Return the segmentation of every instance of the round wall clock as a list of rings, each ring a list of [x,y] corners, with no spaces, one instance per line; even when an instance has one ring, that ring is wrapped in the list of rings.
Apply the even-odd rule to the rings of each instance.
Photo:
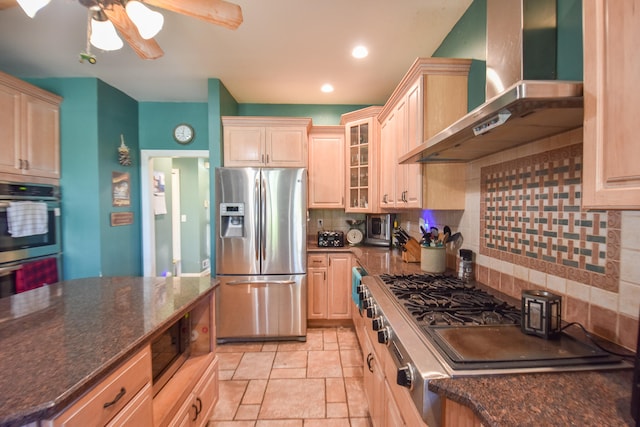
[[[175,127],[173,132],[173,136],[176,141],[181,144],[188,144],[193,140],[195,136],[195,132],[192,126],[188,124],[182,123]]]

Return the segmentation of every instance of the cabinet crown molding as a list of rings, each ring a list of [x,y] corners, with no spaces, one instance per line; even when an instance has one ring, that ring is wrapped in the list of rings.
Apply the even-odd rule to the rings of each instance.
[[[57,95],[25,81],[0,71],[0,85],[7,86],[25,93],[55,104],[60,104],[63,98],[61,96]]]
[[[382,109],[382,106],[372,106],[342,114],[340,124],[343,125],[347,123],[378,116],[378,115]]]
[[[248,125],[255,126],[302,126],[306,127],[308,131],[312,128],[312,118],[307,117],[303,118],[293,117],[281,117],[259,116],[222,116],[221,118],[223,125],[229,125],[244,126]]]
[[[472,60],[470,59],[448,58],[417,58],[393,92],[377,117],[381,124],[393,110],[399,101],[414,83],[422,76],[427,75],[467,76],[469,72]]]

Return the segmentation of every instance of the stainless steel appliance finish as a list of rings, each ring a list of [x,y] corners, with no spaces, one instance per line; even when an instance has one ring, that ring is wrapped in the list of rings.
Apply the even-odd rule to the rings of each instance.
[[[221,283],[217,290],[217,336],[219,342],[259,339],[306,339],[306,241],[307,227],[306,223],[307,169],[290,168],[282,169],[254,168],[217,168],[215,172],[216,210],[216,274]]]
[[[390,247],[392,242],[392,228],[395,215],[393,214],[368,214],[366,217],[366,229],[364,241],[366,245]]]
[[[482,291],[478,295],[473,286],[454,278],[450,278],[433,286],[424,284],[443,276],[418,275],[423,281],[418,283],[418,288],[429,289],[423,297],[414,295],[406,276],[364,276],[359,294],[354,296],[356,305],[360,301],[377,333],[378,342],[386,346],[397,367],[397,384],[408,388],[410,396],[428,426],[440,426],[440,402],[438,396],[427,389],[430,379],[462,376],[533,372],[544,372],[595,369],[617,369],[628,366],[625,362],[581,342],[568,338],[556,342],[522,334],[519,327],[520,309],[505,303]],[[446,296],[446,292],[440,292],[439,286],[453,289],[453,297]],[[403,292],[397,296],[389,284],[393,284]],[[477,303],[476,297],[483,308],[476,311],[470,308]],[[446,312],[449,305],[455,308],[453,313]],[[433,304],[433,308],[423,310],[425,305]]]
[[[61,273],[61,232],[60,223],[61,213],[58,187],[52,185],[9,182],[0,182],[0,297],[6,297],[16,293],[16,274],[26,264],[43,259],[55,257],[57,261],[57,270]],[[44,234],[20,237],[13,237],[8,231],[7,209],[12,202],[20,202],[23,201],[30,201],[47,203],[48,231]]]
[[[556,70],[556,0],[487,0],[487,51],[486,102],[400,158],[399,163],[468,161],[582,126],[583,120],[583,84],[577,81],[558,81]]]
[[[61,250],[60,217],[61,213],[58,187],[51,185],[5,182],[0,182],[0,264],[9,263],[32,258],[58,254]],[[8,233],[7,210],[11,202],[20,202],[23,201],[43,202],[47,204],[48,224],[48,232],[44,234],[14,238]]]

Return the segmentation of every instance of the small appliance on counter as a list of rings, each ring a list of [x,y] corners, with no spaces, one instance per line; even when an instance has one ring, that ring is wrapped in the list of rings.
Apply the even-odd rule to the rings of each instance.
[[[368,214],[366,217],[366,227],[364,241],[364,245],[391,247],[392,241],[392,237],[393,223],[395,218],[395,214]]]
[[[317,243],[319,247],[344,247],[344,233],[341,231],[318,231]]]

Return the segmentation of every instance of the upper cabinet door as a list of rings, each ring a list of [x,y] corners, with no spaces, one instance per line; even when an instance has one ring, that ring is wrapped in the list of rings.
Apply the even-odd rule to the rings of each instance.
[[[627,0],[584,0],[583,5],[584,29],[584,132],[583,207],[589,209],[640,209],[640,163],[636,154],[640,145],[637,128],[638,119],[640,115],[640,101],[634,88],[640,75],[640,57],[634,54],[637,42],[640,38],[640,8],[637,1]]]
[[[59,113],[59,105],[23,93],[23,125],[22,129],[23,135],[23,168],[31,175],[50,178],[60,178],[60,170]]]
[[[19,91],[11,87],[0,85],[0,147],[2,154],[0,157],[0,172],[13,173],[22,173],[20,169],[20,154],[21,150],[20,131],[20,102],[21,96]]]
[[[344,155],[345,151],[344,132],[344,126],[318,126],[312,128],[309,138],[309,190],[308,195],[309,199],[308,208],[341,209],[345,207],[345,171],[345,164]]]
[[[302,127],[291,129],[291,128],[269,127],[266,132],[266,166],[273,167],[307,167],[307,146],[308,142],[307,129]]]
[[[241,166],[248,166],[259,167],[264,163],[265,155],[264,151],[265,131],[265,127],[233,127],[229,126],[224,128],[224,166],[230,167]]]
[[[223,165],[227,167],[307,167],[307,157],[308,135],[311,124],[311,118],[261,117],[226,116],[222,118],[223,128],[223,146],[224,160]]]

